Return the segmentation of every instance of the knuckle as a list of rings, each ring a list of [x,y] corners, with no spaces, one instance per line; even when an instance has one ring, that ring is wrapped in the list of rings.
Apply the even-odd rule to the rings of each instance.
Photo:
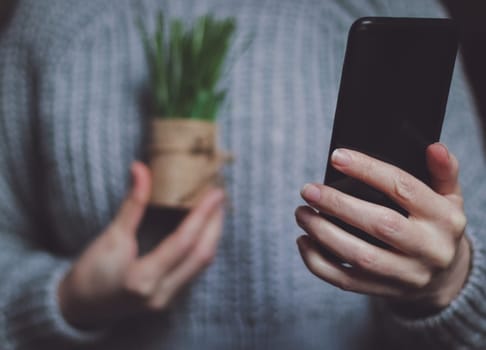
[[[125,281],[124,285],[124,289],[129,295],[142,299],[149,297],[151,293],[151,289],[148,283],[144,283],[144,282],[132,277],[133,278],[127,278]]]
[[[145,271],[139,269],[129,272],[124,280],[123,287],[126,292],[130,295],[142,299],[146,299],[152,294],[153,290],[153,277]]]
[[[455,250],[452,244],[447,244],[439,251],[433,256],[432,261],[433,266],[441,270],[444,270],[448,268],[451,264],[455,256]]]
[[[145,305],[148,310],[155,311],[159,311],[163,310],[168,307],[172,299],[172,295],[174,291],[170,284],[163,279],[158,283],[156,292],[149,298],[146,298]]]
[[[456,254],[456,246],[452,240],[436,245],[435,249],[434,249],[427,254],[429,263],[432,267],[441,270],[446,270],[452,263]]]
[[[454,204],[458,207],[462,209],[464,208],[464,199],[462,195],[453,195],[452,197]]]
[[[393,187],[393,191],[396,196],[401,199],[409,202],[414,200],[415,196],[415,188],[414,184],[409,175],[399,171],[394,181]]]
[[[377,259],[375,254],[371,252],[367,252],[361,251],[356,255],[354,263],[356,266],[363,270],[373,270],[376,264]]]
[[[420,273],[416,274],[410,279],[409,284],[412,288],[417,289],[422,289],[429,285],[432,279],[432,273],[427,270]]]
[[[447,226],[460,235],[465,229],[467,223],[467,219],[463,212],[457,211],[452,211],[449,216],[448,214],[447,221]]]
[[[147,300],[146,307],[148,310],[155,311],[161,311],[165,309],[168,305],[169,303],[169,299],[167,295],[165,294],[159,294],[157,296]]]
[[[398,214],[395,214],[388,210],[384,210],[377,223],[375,228],[374,228],[377,234],[384,237],[396,235],[394,234],[401,231],[402,221]]]

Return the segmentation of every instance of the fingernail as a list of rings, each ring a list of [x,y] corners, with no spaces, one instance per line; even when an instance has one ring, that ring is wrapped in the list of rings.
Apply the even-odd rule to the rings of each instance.
[[[439,143],[436,144],[438,145],[442,148],[446,155],[449,160],[449,152],[446,146],[443,144],[439,142]]]
[[[296,242],[298,246],[298,247],[302,249],[305,248],[306,244],[307,244],[307,240],[308,238],[304,235],[299,237],[298,237],[296,241]]]
[[[296,219],[300,226],[307,226],[308,223],[311,217],[308,212],[304,209],[300,208],[298,208],[295,213]]]
[[[296,240],[297,245],[300,247],[302,243],[303,239],[303,236],[299,236]]]
[[[302,188],[301,193],[302,197],[306,200],[310,202],[317,202],[320,198],[320,190],[315,185],[311,184],[307,184]]]
[[[303,236],[301,236],[297,237],[297,239],[295,241],[296,244],[297,242],[297,245],[300,245],[300,242],[302,238],[299,238]]]
[[[351,158],[348,152],[342,149],[335,149],[332,154],[331,158],[332,162],[338,165],[345,166],[350,164],[351,162]]]

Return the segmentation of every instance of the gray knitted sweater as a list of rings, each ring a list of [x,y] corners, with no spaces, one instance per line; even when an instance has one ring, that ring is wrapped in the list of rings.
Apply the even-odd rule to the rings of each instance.
[[[294,221],[293,209],[301,203],[299,190],[305,182],[322,181],[348,28],[355,18],[367,15],[404,16],[445,16],[437,2],[428,0],[241,0],[158,0],[20,0],[12,22],[0,38],[0,349],[273,349],[389,349],[410,346],[416,349],[486,349],[486,256],[480,242],[485,240],[486,199],[485,164],[476,114],[459,65],[456,69],[442,139],[460,159],[462,182],[469,222],[468,233],[474,243],[472,270],[466,286],[449,307],[426,319],[405,320],[392,313],[380,300],[338,290],[311,275],[302,263],[294,241],[299,231]],[[232,209],[227,212],[223,238],[214,264],[189,287],[167,312],[129,319],[113,328],[93,334],[74,329],[62,319],[56,299],[56,285],[75,257],[112,219],[130,185],[129,164],[136,159],[144,159],[148,119],[140,101],[149,76],[135,20],[140,13],[152,27],[152,18],[159,7],[169,15],[189,19],[210,11],[222,16],[237,16],[238,30],[235,47],[240,47],[250,33],[255,36],[249,49],[243,53],[232,52],[234,63],[223,83],[230,88],[229,98],[220,114],[221,146],[235,154],[236,162],[223,170]],[[148,211],[141,229],[142,246],[161,239],[166,234],[163,220],[153,211]]]

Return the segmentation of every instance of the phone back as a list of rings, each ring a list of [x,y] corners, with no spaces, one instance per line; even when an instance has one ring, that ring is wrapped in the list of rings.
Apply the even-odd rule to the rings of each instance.
[[[329,155],[336,148],[345,148],[354,149],[397,166],[427,183],[428,179],[425,157],[425,150],[427,146],[439,140],[458,44],[456,27],[451,19],[400,18],[366,17],[357,20],[350,29],[342,74]],[[382,194],[367,186],[345,176],[331,167],[328,159],[325,183],[360,198],[393,208],[407,216],[407,213]],[[338,222],[347,229],[357,231],[344,224]],[[363,232],[354,232],[367,237]]]

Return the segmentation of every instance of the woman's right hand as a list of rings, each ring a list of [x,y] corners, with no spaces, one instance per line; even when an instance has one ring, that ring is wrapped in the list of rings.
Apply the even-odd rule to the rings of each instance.
[[[222,230],[224,192],[220,189],[211,190],[183,221],[178,228],[146,255],[139,257],[136,235],[137,229],[149,200],[151,188],[151,177],[149,169],[142,163],[134,162],[132,166],[133,184],[116,217],[101,235],[89,245],[61,281],[58,290],[59,301],[62,312],[67,321],[74,326],[85,329],[107,326],[132,314],[148,310],[157,311],[165,309],[177,293],[206,267],[213,259]]]

